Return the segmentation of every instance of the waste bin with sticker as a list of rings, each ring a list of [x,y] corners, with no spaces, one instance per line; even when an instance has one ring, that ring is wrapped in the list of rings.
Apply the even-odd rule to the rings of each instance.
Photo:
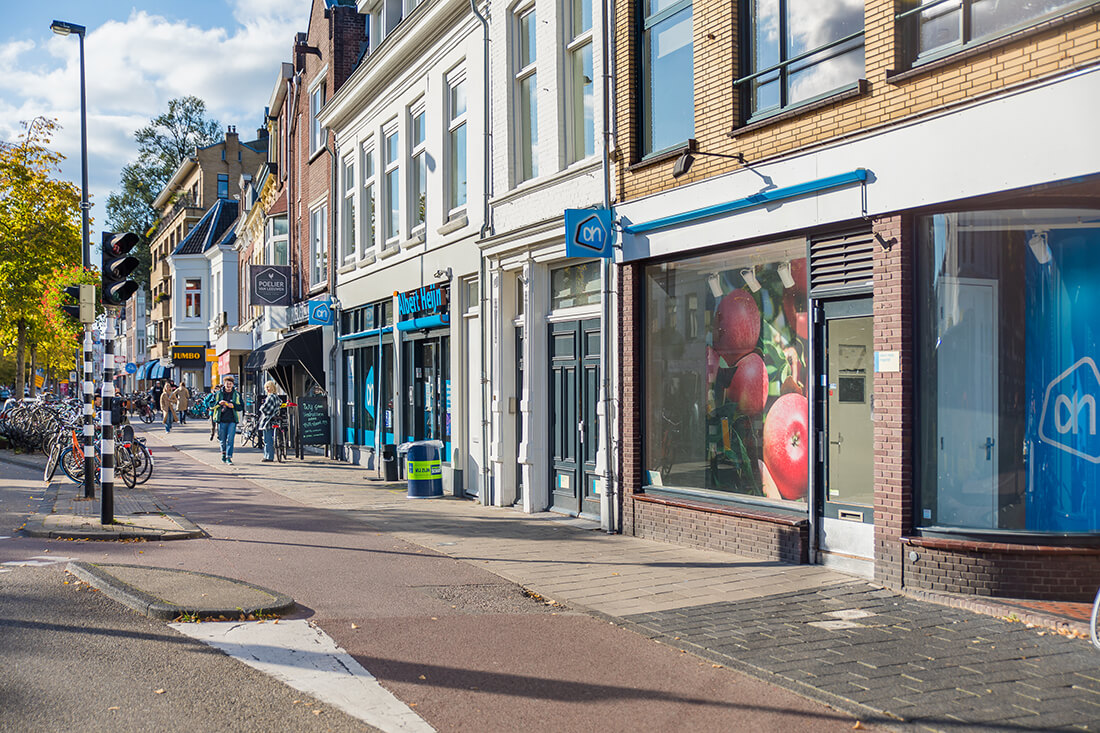
[[[406,473],[408,481],[408,498],[413,499],[443,497],[442,480],[441,453],[443,446],[441,441],[432,440],[430,441],[418,441],[402,444],[398,449],[398,453],[406,453]]]

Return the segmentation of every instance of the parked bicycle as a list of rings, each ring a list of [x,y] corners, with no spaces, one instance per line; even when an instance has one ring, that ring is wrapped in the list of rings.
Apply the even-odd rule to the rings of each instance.
[[[1100,589],[1098,589],[1092,608],[1090,620],[1090,639],[1093,645],[1100,650],[1100,628],[1098,628],[1098,611],[1100,611]]]
[[[274,443],[276,460],[279,462],[285,461],[287,457],[287,450],[289,443],[289,408],[298,406],[297,404],[289,401],[280,405],[280,409],[275,421],[272,426],[274,433]]]

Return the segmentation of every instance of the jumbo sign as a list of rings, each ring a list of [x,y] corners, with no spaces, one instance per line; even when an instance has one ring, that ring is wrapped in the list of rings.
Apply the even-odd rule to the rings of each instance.
[[[434,314],[440,312],[445,312],[449,302],[449,289],[436,285],[430,285],[398,294],[398,305],[400,315],[404,317],[416,317],[427,314]]]
[[[177,366],[189,366],[187,365],[201,366],[205,364],[206,356],[206,347],[202,346],[183,346],[181,347],[172,347],[172,361]]]

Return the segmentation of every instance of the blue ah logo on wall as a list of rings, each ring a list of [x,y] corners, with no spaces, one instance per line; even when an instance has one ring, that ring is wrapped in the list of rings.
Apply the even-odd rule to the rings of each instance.
[[[596,257],[609,258],[613,257],[613,246],[614,232],[611,211],[607,209],[566,209],[564,213],[566,233],[566,257]]]
[[[333,316],[331,306],[331,302],[328,298],[309,300],[308,321],[308,325],[333,325]]]

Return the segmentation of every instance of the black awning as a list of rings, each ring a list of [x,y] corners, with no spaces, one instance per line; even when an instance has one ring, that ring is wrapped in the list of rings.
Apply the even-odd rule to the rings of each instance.
[[[267,370],[280,366],[292,366],[301,368],[308,373],[317,384],[324,385],[323,352],[323,345],[321,327],[302,331],[283,340],[277,341],[265,347],[260,368]]]
[[[244,363],[243,370],[256,371],[264,368],[263,365],[266,353],[273,347],[282,342],[276,341],[262,346],[252,351],[248,356]]]

